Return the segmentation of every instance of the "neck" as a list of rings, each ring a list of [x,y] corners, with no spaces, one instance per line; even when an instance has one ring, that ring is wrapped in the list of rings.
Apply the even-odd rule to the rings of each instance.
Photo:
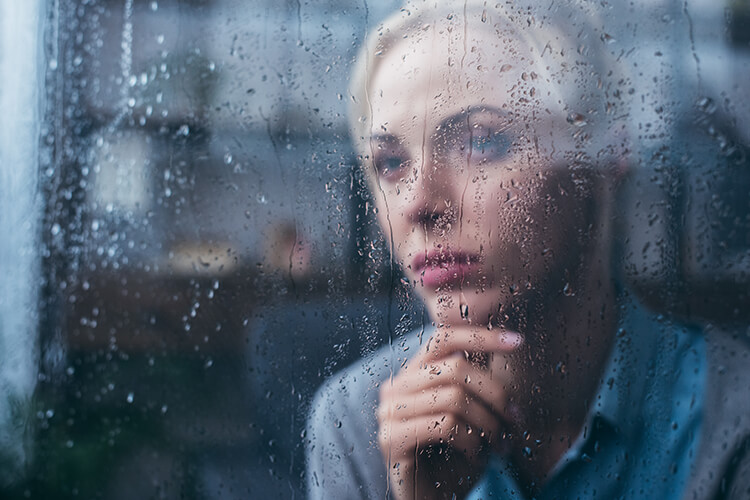
[[[585,259],[588,265],[574,289],[559,293],[557,297],[545,299],[544,317],[538,321],[530,321],[528,326],[533,326],[534,334],[524,346],[523,359],[519,360],[521,376],[516,398],[523,417],[516,430],[516,442],[512,456],[525,485],[532,490],[543,483],[547,475],[580,433],[612,346],[617,319],[616,302],[616,290],[607,259],[591,266],[595,260]]]

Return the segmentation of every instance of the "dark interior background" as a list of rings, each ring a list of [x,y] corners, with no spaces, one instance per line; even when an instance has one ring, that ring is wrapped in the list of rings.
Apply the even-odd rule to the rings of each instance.
[[[33,458],[26,473],[3,494],[20,498],[304,498],[304,419],[316,387],[336,370],[428,321],[422,308],[393,267],[373,218],[373,209],[349,141],[346,119],[348,73],[364,34],[401,3],[396,1],[214,0],[75,0],[44,3],[45,106],[39,188],[43,197],[41,306],[38,379],[29,426],[33,435]],[[602,9],[611,26],[611,39],[637,81],[630,118],[638,149],[620,194],[620,267],[628,284],[652,307],[681,320],[727,329],[728,334],[749,336],[750,306],[750,172],[747,82],[750,78],[750,3],[746,0],[619,2]]]

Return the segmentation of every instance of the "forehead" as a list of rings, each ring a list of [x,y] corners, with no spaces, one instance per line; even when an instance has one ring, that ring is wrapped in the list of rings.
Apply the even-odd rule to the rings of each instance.
[[[394,133],[416,126],[437,125],[445,117],[454,116],[473,108],[488,106],[516,114],[528,109],[541,94],[536,88],[541,83],[537,76],[539,69],[531,47],[524,45],[517,34],[509,28],[483,25],[471,25],[466,28],[450,23],[439,24],[420,27],[378,56],[383,58],[371,78],[369,90],[373,116],[373,133],[381,133],[384,129]]]

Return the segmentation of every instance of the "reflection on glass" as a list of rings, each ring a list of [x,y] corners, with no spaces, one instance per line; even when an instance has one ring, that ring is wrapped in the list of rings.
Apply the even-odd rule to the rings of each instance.
[[[429,317],[421,326],[330,378],[317,395],[308,423],[308,491],[313,498],[581,498],[598,495],[604,498],[693,498],[740,497],[746,486],[730,464],[750,462],[744,443],[749,428],[736,422],[747,412],[744,403],[716,404],[722,391],[737,393],[747,388],[747,369],[731,359],[748,347],[725,333],[681,326],[647,310],[621,272],[619,184],[623,183],[646,145],[632,119],[639,104],[633,97],[637,67],[620,58],[596,8],[575,3],[542,9],[505,5],[466,4],[463,9],[422,5],[397,12],[374,31],[358,57],[352,77],[351,128],[386,241],[398,267],[422,301]],[[727,445],[719,452],[717,438]]]
[[[743,410],[722,401],[746,401],[733,360],[744,360],[748,312],[748,105],[743,84],[750,76],[746,1],[524,2],[496,6],[472,1],[435,9],[420,1],[73,0],[1,3],[0,106],[4,120],[0,128],[0,265],[5,285],[0,296],[0,498],[284,498],[400,495],[417,484],[405,454],[438,475],[443,493],[459,478],[457,493],[477,496],[508,491],[557,497],[595,489],[600,497],[640,495],[625,489],[650,473],[644,496],[713,491],[720,480],[728,492],[743,473],[725,473],[725,458],[742,470]],[[435,444],[451,426],[442,423],[418,446],[397,438],[404,375],[414,372],[429,345],[431,353],[459,353],[424,364],[442,393],[480,387],[451,411],[464,425],[454,439]],[[405,407],[438,415],[457,398],[437,401],[429,390]],[[624,440],[631,458],[653,452],[647,467],[617,460]],[[633,408],[633,426],[620,424],[620,403]],[[647,403],[632,395],[655,380]],[[672,370],[669,377],[642,376],[656,367]],[[591,468],[621,477],[614,487],[608,480]],[[703,454],[707,442],[715,442],[719,455]],[[729,427],[709,413],[720,408]],[[687,448],[696,460],[678,461]],[[496,476],[508,465],[507,483]],[[691,476],[690,465],[708,476]]]

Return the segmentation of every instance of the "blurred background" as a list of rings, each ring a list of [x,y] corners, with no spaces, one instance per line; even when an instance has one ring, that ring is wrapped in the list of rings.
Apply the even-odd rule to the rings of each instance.
[[[4,122],[0,125],[0,387],[0,494],[9,498],[304,498],[304,422],[313,393],[324,379],[356,359],[428,322],[425,312],[391,263],[349,140],[346,119],[348,74],[365,33],[400,5],[401,1],[269,0],[8,0],[0,5],[0,103]],[[620,267],[626,282],[652,307],[679,320],[725,329],[730,334],[750,338],[750,94],[750,0],[637,0],[598,7],[610,28],[600,42],[610,45],[632,74],[630,125],[636,151],[621,193]]]

